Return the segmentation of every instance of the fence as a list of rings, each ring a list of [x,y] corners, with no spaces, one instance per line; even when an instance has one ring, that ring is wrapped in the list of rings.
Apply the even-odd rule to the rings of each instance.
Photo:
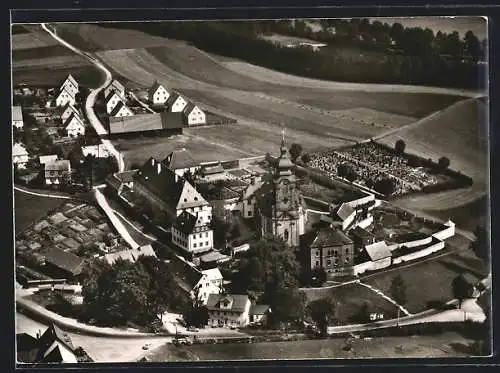
[[[415,252],[400,256],[392,260],[392,264],[394,265],[413,260],[426,256],[441,250],[445,247],[445,242],[441,241],[436,242],[436,243],[421,250],[415,251]]]

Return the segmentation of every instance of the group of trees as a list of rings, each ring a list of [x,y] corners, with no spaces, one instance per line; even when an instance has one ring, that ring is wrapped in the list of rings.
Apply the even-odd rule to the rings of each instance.
[[[154,257],[142,256],[135,262],[119,259],[111,265],[104,261],[97,260],[88,263],[83,271],[84,275],[82,289],[82,294],[84,298],[83,316],[88,320],[94,319],[100,325],[124,325],[128,322],[133,322],[144,326],[161,319],[162,314],[173,307],[185,303],[185,296],[180,291],[172,276],[172,272],[166,263]]]
[[[303,149],[302,145],[298,143],[292,143],[289,150],[289,153],[291,157],[292,162],[296,162],[299,157],[302,162],[303,163],[307,165],[310,162],[311,158],[309,154],[309,153],[304,152]]]
[[[335,33],[323,30],[318,32],[302,34],[307,29],[301,21],[266,21],[262,23],[254,21],[212,22],[174,22],[131,24],[113,24],[113,27],[135,28],[153,34],[189,41],[197,47],[206,51],[240,59],[287,73],[328,80],[358,82],[375,82],[432,85],[467,88],[475,88],[485,82],[477,78],[482,72],[482,67],[473,61],[482,58],[476,37],[470,31],[462,41],[457,33],[448,34],[440,33],[434,34],[432,30],[417,28],[403,28],[399,23],[390,27],[376,22],[372,24],[366,20],[353,19],[349,20],[332,20]],[[323,48],[318,53],[307,47],[287,48],[261,38],[262,32],[275,32],[291,35],[304,36],[328,43],[332,48]],[[344,45],[377,52],[369,53],[342,53],[341,48],[334,48]]]
[[[353,183],[356,179],[357,181],[358,176],[353,167],[346,163],[342,163],[337,166],[337,173],[339,177],[344,178]]]

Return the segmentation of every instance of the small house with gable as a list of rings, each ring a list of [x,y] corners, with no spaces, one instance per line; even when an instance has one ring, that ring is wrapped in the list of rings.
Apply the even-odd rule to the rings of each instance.
[[[148,98],[151,104],[156,105],[162,105],[166,103],[170,96],[170,93],[160,84],[156,81],[155,81],[148,91]]]
[[[185,123],[189,126],[196,125],[201,125],[206,124],[206,116],[204,112],[195,104],[191,102],[189,102],[185,107],[183,110],[183,114]]]

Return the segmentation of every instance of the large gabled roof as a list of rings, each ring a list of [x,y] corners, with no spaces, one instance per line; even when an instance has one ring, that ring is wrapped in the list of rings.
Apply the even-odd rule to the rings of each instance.
[[[152,86],[148,89],[148,96],[151,98],[156,92],[160,87],[164,89],[168,92],[168,90],[162,85],[157,81],[155,81]]]
[[[63,84],[67,81],[68,81],[72,84],[77,88],[79,87],[79,85],[75,78],[70,74],[69,74],[65,81],[64,80]]]
[[[226,311],[237,312],[239,313],[244,312],[246,304],[248,303],[249,299],[248,295],[238,294],[215,294],[211,293],[213,294],[209,294],[207,302],[207,309],[210,311]],[[232,302],[231,308],[227,309],[220,306],[224,301]]]
[[[199,165],[199,164],[185,148],[175,150],[168,155],[162,162],[170,169],[173,170],[189,168],[195,167]]]
[[[73,112],[72,112],[68,118],[66,120],[63,125],[65,129],[67,128],[70,123],[71,123],[73,119],[76,119],[79,123],[80,125],[85,126],[83,122],[77,113]]]
[[[174,104],[177,100],[177,99],[181,98],[185,100],[180,94],[176,92],[172,92],[167,100],[165,104],[168,108],[169,107]]]
[[[119,101],[124,101],[124,99],[117,91],[113,90],[108,93],[109,94],[105,97],[105,101],[104,102],[106,106],[113,97],[115,95],[121,100]]]
[[[347,236],[339,229],[334,228],[330,227],[320,227],[304,235],[303,241],[308,247],[313,248],[319,248],[341,246],[341,245],[352,244],[352,240]]]
[[[115,107],[113,109],[110,114],[111,116],[115,116],[124,106],[128,111],[131,111],[125,104],[123,101],[119,101]]]
[[[393,256],[387,245],[385,241],[380,241],[374,243],[370,245],[365,246],[365,249],[368,255],[372,261],[380,260],[386,258]]]
[[[56,247],[51,247],[45,255],[46,262],[50,263],[59,268],[65,270],[73,275],[77,275],[81,272],[84,259],[68,252],[66,252]]]
[[[190,234],[193,232],[197,222],[197,217],[194,215],[185,211],[183,211],[176,219],[174,223],[174,227],[178,230],[185,234]]]

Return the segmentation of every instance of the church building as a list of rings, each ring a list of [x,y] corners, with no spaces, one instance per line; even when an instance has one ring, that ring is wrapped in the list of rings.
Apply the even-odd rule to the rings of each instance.
[[[299,245],[299,237],[304,234],[307,215],[304,207],[305,205],[299,189],[297,183],[296,177],[292,171],[293,164],[285,147],[283,131],[283,137],[280,150],[280,155],[273,163],[272,179],[264,189],[265,193],[260,200],[259,207],[261,218],[262,235],[269,234],[281,237],[290,247],[297,248]]]

